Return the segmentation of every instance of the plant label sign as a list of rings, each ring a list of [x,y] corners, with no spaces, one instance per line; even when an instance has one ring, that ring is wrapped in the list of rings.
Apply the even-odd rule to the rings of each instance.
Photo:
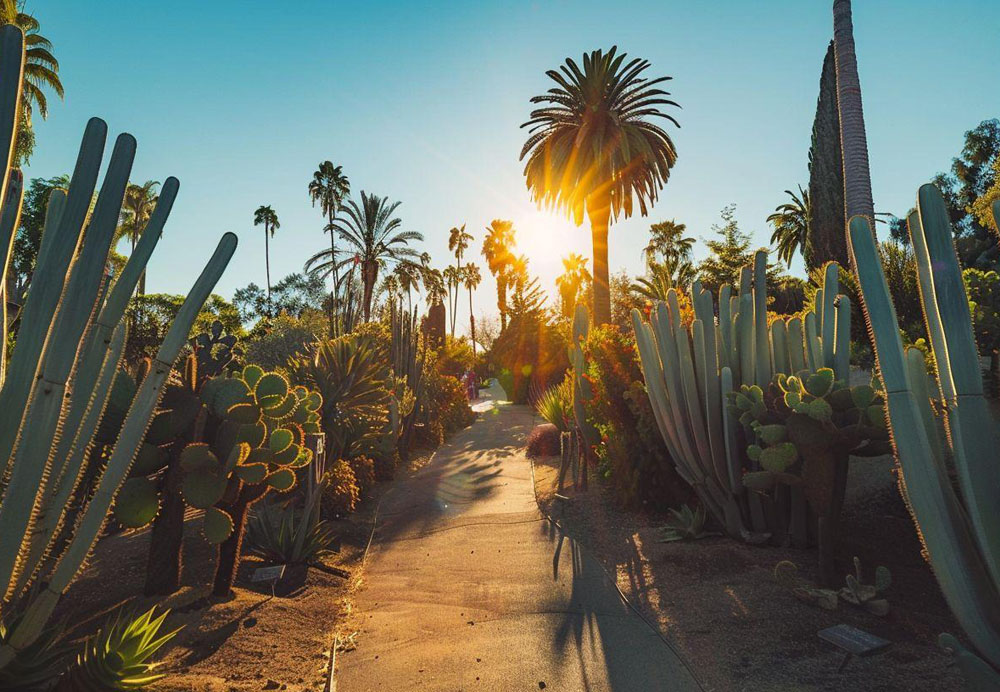
[[[820,638],[842,649],[852,655],[864,655],[884,648],[891,643],[884,639],[849,625],[842,624],[827,628],[818,632]]]
[[[251,582],[271,581],[276,582],[282,578],[285,570],[285,565],[274,566],[258,568],[251,574]]]

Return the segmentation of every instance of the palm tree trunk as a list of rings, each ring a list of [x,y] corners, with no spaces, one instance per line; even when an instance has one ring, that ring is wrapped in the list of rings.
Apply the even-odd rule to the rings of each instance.
[[[363,306],[364,322],[370,322],[371,306],[375,282],[377,278],[377,265],[374,261],[366,260],[362,264],[362,274],[364,289]]]
[[[268,316],[273,317],[272,311],[271,290],[269,267],[269,224],[265,221],[265,255],[266,273],[267,295],[267,302]]]
[[[450,331],[452,338],[454,338],[455,326],[455,305],[452,296],[452,290],[453,286],[450,280],[448,282],[448,303],[450,323]]]
[[[592,316],[594,326],[610,323],[611,318],[608,257],[608,230],[610,218],[610,200],[604,195],[600,197],[592,197],[587,199],[587,215],[591,222],[593,253],[593,280],[592,291],[593,295]]]
[[[473,291],[470,283],[469,288],[470,323],[470,331],[474,359],[476,355],[476,342],[475,325],[473,309]]]
[[[498,308],[501,324],[501,331],[505,330],[507,321],[506,296],[507,283],[505,278],[498,277],[497,284],[497,292]]]
[[[335,242],[333,226],[333,212],[331,208],[328,215],[329,223],[328,230],[330,234],[331,244],[331,278],[332,284],[331,295],[330,318],[330,338],[334,338],[336,334],[336,318],[337,314],[336,301],[337,299],[336,294],[338,287],[338,279],[336,261]]]
[[[860,83],[854,42],[850,0],[834,0],[833,8],[838,98],[844,171],[845,199],[846,218],[848,222],[852,216],[859,215],[866,216],[874,228],[874,209]]]

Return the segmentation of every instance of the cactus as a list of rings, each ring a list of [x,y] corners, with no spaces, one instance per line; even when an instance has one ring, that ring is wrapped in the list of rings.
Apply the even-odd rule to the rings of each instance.
[[[588,309],[582,304],[577,304],[573,324],[573,340],[569,348],[569,358],[572,368],[572,401],[573,415],[576,433],[581,438],[584,464],[580,467],[580,484],[583,489],[587,489],[587,463],[594,447],[599,441],[599,433],[591,422],[587,419],[585,402],[593,398],[592,384],[587,377],[587,364],[584,348],[590,329]]]
[[[814,542],[819,544],[821,577],[827,584],[833,581],[833,558],[838,520],[845,495],[849,456],[868,457],[889,454],[888,433],[885,427],[882,395],[869,385],[850,387],[835,378],[833,368],[821,368],[813,372],[804,369],[792,377],[779,373],[766,388],[741,386],[741,391],[729,393],[728,414],[743,426],[746,439],[753,440],[747,451],[749,457],[758,463],[761,469],[743,475],[743,484],[752,491],[770,493],[777,487],[786,486],[790,489],[789,529],[793,542],[803,546]]]
[[[854,556],[855,573],[846,575],[846,585],[838,590],[817,587],[798,576],[798,568],[792,561],[784,560],[775,565],[774,574],[777,582],[791,591],[798,599],[827,610],[835,610],[841,601],[860,607],[875,615],[884,616],[888,614],[889,604],[885,598],[877,598],[891,585],[891,573],[885,566],[876,567],[874,584],[864,584],[862,578],[860,560]]]
[[[93,491],[70,516],[68,499],[79,482],[125,344],[124,308],[158,238],[178,185],[170,178],[141,243],[109,291],[103,290],[105,264],[136,148],[131,135],[119,136],[92,214],[87,218],[104,150],[107,125],[96,117],[88,123],[69,191],[52,192],[32,287],[21,316],[18,344],[8,364],[0,396],[0,408],[23,415],[7,415],[0,423],[0,459],[4,460],[7,481],[0,504],[0,583],[6,584],[0,615],[7,625],[0,648],[0,671],[17,664],[17,655],[37,641],[59,599],[76,576],[97,539],[114,498],[135,459],[170,370],[197,315],[235,250],[236,236],[226,233],[185,301],[128,408],[112,448],[97,473]],[[24,40],[21,30],[9,25],[0,29],[0,149],[10,154],[19,106]],[[7,214],[16,200],[9,193],[11,174],[6,167],[3,184]]]
[[[887,417],[904,495],[915,520],[928,557],[949,606],[977,652],[993,670],[949,635],[942,635],[941,645],[954,651],[969,680],[991,679],[994,686],[1000,685],[1000,539],[1000,468],[997,464],[998,429],[985,400],[971,318],[945,203],[938,188],[928,184],[919,188],[917,210],[907,221],[916,258],[921,301],[936,367],[936,379],[927,374],[923,355],[917,349],[903,350],[896,317],[868,222],[863,217],[852,217],[849,226],[850,249],[857,269],[864,311],[873,340],[879,372],[886,388]],[[953,463],[958,482],[957,493],[946,472],[946,462]],[[994,204],[993,215],[1000,220],[1000,205]],[[940,422],[948,434],[940,435]]]
[[[758,392],[771,381],[771,372],[796,371],[813,361],[836,370],[838,379],[846,379],[849,347],[849,304],[838,293],[836,265],[829,265],[822,294],[836,298],[817,302],[816,310],[807,314],[804,328],[802,318],[776,319],[768,328],[766,310],[766,251],[756,252],[753,268],[744,268],[736,295],[729,285],[721,287],[717,306],[711,294],[695,282],[690,293],[696,318],[686,330],[682,325],[677,291],[668,291],[667,300],[653,307],[648,322],[634,309],[632,319],[648,394],[659,427],[679,473],[695,489],[704,506],[729,535],[753,542],[784,539],[790,529],[780,507],[800,504],[797,491],[779,490],[778,497],[745,492],[744,472],[761,472],[761,457],[748,455],[745,433],[727,406],[730,395],[744,385]],[[786,462],[777,451],[765,454],[765,464]],[[826,323],[828,342],[833,342],[825,356],[822,333],[816,326]],[[761,401],[744,400],[747,409],[763,405]]]

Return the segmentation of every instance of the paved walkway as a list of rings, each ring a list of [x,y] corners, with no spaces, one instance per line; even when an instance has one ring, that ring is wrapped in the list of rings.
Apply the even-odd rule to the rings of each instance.
[[[523,456],[523,443],[532,423],[531,413],[522,407],[480,405],[479,420],[440,449],[426,468],[385,495],[365,576],[366,586],[357,594],[356,607],[364,620],[356,650],[338,657],[337,692],[431,690],[436,692],[546,690],[561,692],[606,691],[685,691],[700,689],[680,660],[656,633],[626,606],[598,563],[543,516],[535,503],[530,463]]]

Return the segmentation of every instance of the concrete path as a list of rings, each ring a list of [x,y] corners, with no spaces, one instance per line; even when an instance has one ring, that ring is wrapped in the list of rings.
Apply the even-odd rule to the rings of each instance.
[[[523,442],[532,425],[531,413],[522,407],[481,405],[477,422],[440,449],[428,466],[384,496],[374,541],[355,606],[364,622],[354,651],[338,656],[337,692],[431,690],[435,692],[545,690],[566,691],[683,691],[700,689],[682,662],[657,634],[625,604],[597,562],[541,514],[535,502],[530,462],[523,456]]]

